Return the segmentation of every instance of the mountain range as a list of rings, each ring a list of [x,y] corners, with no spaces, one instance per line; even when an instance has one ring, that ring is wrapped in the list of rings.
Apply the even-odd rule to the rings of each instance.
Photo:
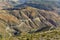
[[[9,33],[10,37],[11,35],[14,36],[20,35],[22,33],[26,33],[24,32],[28,33],[32,34],[30,33],[34,34],[32,33],[44,32],[54,30],[58,28],[60,28],[60,1],[58,0],[8,0],[10,1],[6,1],[2,2],[4,1],[0,2],[0,34],[2,34],[5,38]]]

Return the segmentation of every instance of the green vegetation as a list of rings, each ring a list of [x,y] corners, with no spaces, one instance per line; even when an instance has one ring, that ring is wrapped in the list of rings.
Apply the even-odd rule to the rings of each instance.
[[[2,39],[2,35],[0,35],[0,39]]]
[[[10,36],[6,37],[8,36],[4,37],[1,35],[0,36],[0,40],[60,40],[60,30],[52,30],[50,31],[43,32],[39,33],[41,32],[37,33],[31,33],[33,34],[26,33],[22,33],[18,36]]]

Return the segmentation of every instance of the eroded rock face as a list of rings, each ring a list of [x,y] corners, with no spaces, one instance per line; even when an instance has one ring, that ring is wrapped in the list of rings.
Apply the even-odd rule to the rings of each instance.
[[[60,26],[60,16],[56,13],[49,11],[42,10],[35,8],[27,6],[28,7],[23,8],[19,10],[0,10],[0,20],[2,20],[4,23],[2,24],[6,26],[4,26],[5,28],[5,30],[8,26],[9,28],[10,29],[6,29],[8,30],[12,33],[13,33],[17,32],[15,33],[22,32],[34,32],[45,31],[46,30],[47,31],[53,28],[53,29]],[[7,24],[4,24],[5,22]],[[0,27],[2,27],[1,25]],[[0,23],[1,23],[2,22],[0,22]],[[16,30],[15,31],[15,29],[16,29]],[[17,30],[19,31],[16,31]]]

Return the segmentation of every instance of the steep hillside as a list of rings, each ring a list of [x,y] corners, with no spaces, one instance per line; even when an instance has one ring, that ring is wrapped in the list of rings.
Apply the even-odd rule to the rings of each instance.
[[[60,40],[60,1],[58,0],[0,0],[0,40]]]
[[[4,31],[4,32],[8,31],[6,32],[9,33],[10,35],[10,33],[14,35],[17,35],[21,33],[22,31],[22,33],[25,32],[31,33],[38,32],[51,30],[56,28],[60,26],[60,16],[56,13],[49,11],[42,10],[35,8],[27,6],[27,7],[22,8],[19,10],[0,10],[0,25],[1,29],[0,30],[5,30]],[[1,33],[2,31],[0,31]]]

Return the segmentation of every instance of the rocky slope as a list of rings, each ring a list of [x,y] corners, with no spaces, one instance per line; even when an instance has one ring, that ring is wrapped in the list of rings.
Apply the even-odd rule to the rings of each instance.
[[[26,32],[30,33],[37,32],[46,31],[54,29],[60,26],[60,16],[58,14],[51,11],[40,10],[40,9],[35,8],[27,6],[27,7],[22,8],[19,10],[5,10],[7,9],[3,10],[0,10],[0,29],[1,27],[0,32],[2,35],[6,35],[8,32],[10,36],[11,34],[10,33],[14,34],[12,35],[17,35],[21,33],[22,32]],[[1,32],[1,30],[2,30],[2,31]],[[3,31],[4,31],[4,32],[3,33]]]

